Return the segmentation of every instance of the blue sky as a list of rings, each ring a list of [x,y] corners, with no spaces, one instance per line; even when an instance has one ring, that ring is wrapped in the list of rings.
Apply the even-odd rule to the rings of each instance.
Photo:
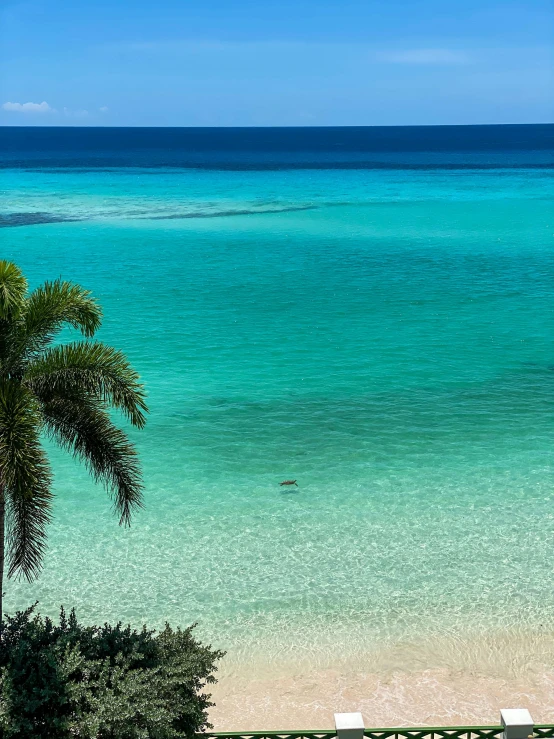
[[[391,125],[552,122],[554,118],[554,26],[551,0],[496,2],[489,0],[177,0],[31,0],[24,2],[0,1],[0,123],[4,125],[138,125],[150,126]]]

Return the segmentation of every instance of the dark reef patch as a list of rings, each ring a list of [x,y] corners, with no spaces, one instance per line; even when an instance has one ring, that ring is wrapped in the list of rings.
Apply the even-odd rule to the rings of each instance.
[[[82,220],[81,218],[71,217],[56,214],[41,212],[16,212],[0,214],[0,227],[10,227],[34,225],[54,223],[65,222],[72,222]]]
[[[211,218],[246,215],[255,215],[276,214],[294,211],[300,211],[317,209],[320,206],[314,205],[299,205],[297,206],[286,206],[273,208],[243,209],[234,209],[207,211],[185,212],[160,215],[142,216],[139,218],[147,220],[169,220],[180,219],[203,218]]]

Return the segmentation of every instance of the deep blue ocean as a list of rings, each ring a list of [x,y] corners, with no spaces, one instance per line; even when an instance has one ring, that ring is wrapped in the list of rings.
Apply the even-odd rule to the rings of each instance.
[[[198,620],[200,633],[226,649],[237,670],[272,661],[292,670],[299,660],[327,666],[352,655],[374,656],[401,645],[418,652],[418,666],[432,666],[453,644],[496,643],[516,633],[521,664],[538,659],[531,645],[554,631],[554,125],[390,128],[210,129],[0,128],[1,256],[18,262],[33,285],[62,276],[91,289],[106,312],[100,338],[124,350],[140,372],[148,390],[151,414],[145,431],[133,433],[144,464],[146,507],[128,531],[118,528],[107,497],[70,458],[53,448],[56,502],[44,572],[34,584],[8,582],[5,607],[12,611],[39,599],[41,612],[54,615],[61,604],[76,606],[83,620],[187,624]],[[299,488],[279,488],[285,478],[297,478]]]

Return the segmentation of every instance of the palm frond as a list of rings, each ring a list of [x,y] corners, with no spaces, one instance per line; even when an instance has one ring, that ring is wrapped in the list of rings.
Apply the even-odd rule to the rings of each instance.
[[[50,490],[52,481],[50,468],[39,438],[42,419],[36,402],[29,392],[18,383],[3,379],[0,383],[0,478],[7,502],[9,576],[20,573],[30,581],[39,574],[46,544],[46,528],[50,520],[50,510],[52,495]]]
[[[24,305],[27,288],[27,281],[20,269],[14,264],[5,260],[0,260],[0,320],[6,320],[12,317],[17,317],[21,311]]]
[[[145,415],[148,411],[145,399],[145,390],[139,379],[138,373],[133,369],[123,353],[99,342],[76,342],[70,344],[49,348],[29,365],[23,382],[39,397],[50,397],[54,394],[60,398],[74,398],[78,396],[96,398],[113,406],[122,412],[134,426],[141,428],[145,426]]]
[[[22,333],[25,339],[27,351],[39,351],[49,344],[60,329],[66,324],[81,331],[85,337],[92,337],[101,324],[102,312],[97,302],[91,297],[91,293],[78,285],[67,281],[58,280],[51,282],[47,282],[32,292],[27,300]]]
[[[120,518],[120,524],[129,525],[133,511],[142,507],[142,489],[140,465],[135,447],[128,439],[124,432],[114,425],[101,401],[95,401],[81,395],[74,397],[50,395],[50,398],[42,396],[42,409],[46,432],[63,447],[85,462],[94,479],[103,482],[114,500],[114,507]]]

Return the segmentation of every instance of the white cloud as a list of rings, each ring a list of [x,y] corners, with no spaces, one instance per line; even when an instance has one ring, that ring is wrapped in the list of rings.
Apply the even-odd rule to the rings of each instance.
[[[107,106],[103,106],[99,108],[100,113],[101,112],[104,113],[109,111],[109,108]]]
[[[386,52],[379,52],[377,56],[379,60],[386,62],[400,64],[426,65],[457,64],[464,64],[470,61],[469,57],[463,52],[446,49],[413,49],[411,50],[402,50]]]
[[[63,110],[65,116],[76,118],[83,118],[88,117],[89,113],[88,110],[83,109],[75,110],[70,109],[65,106]]]
[[[1,106],[4,110],[12,112],[33,113],[43,113],[56,112],[47,102],[43,101],[42,103],[38,103],[28,102],[24,103],[14,102],[6,102]]]

